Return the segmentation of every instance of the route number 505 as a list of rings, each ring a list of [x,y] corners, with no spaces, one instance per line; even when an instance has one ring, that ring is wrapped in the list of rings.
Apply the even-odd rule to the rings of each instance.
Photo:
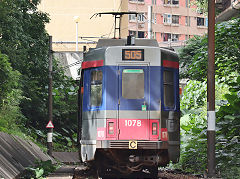
[[[125,120],[125,125],[126,127],[130,127],[133,126],[134,127],[135,126],[140,127],[141,125],[141,120]]]

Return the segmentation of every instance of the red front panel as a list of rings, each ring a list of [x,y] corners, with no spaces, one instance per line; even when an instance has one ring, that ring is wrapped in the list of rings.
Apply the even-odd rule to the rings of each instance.
[[[119,119],[119,140],[149,140],[149,120],[147,119]]]

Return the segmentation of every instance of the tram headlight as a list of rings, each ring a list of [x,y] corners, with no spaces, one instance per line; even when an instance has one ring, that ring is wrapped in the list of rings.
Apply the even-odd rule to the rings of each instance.
[[[158,131],[157,123],[152,123],[152,135],[157,135],[157,129]]]
[[[108,125],[108,134],[112,134],[110,135],[114,134],[114,122],[109,122]]]

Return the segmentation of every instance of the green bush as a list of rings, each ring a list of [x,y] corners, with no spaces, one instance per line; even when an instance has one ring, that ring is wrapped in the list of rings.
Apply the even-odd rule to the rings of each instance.
[[[224,178],[235,179],[240,178],[240,121],[240,77],[238,77],[236,82],[231,83],[230,86],[229,93],[225,95],[227,102],[226,104],[222,105],[217,113],[217,139],[216,148],[217,166],[221,172]]]

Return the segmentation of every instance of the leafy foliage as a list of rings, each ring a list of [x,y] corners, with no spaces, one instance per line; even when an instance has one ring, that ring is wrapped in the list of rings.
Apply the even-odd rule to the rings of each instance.
[[[63,75],[63,80],[59,81],[56,83],[54,83],[54,87],[53,92],[54,93],[53,100],[54,101],[53,106],[54,121],[55,127],[54,141],[57,142],[55,146],[56,150],[70,150],[75,147],[76,147],[77,135],[76,137],[77,125],[77,85],[76,81],[73,80]]]
[[[200,173],[205,170],[206,166],[206,150],[207,146],[206,139],[206,82],[202,83],[198,81],[189,81],[184,89],[183,95],[181,99],[181,110],[182,114],[181,123],[181,136],[182,136],[181,140],[182,144],[181,149],[181,156],[179,164],[175,166],[184,170],[190,172]]]
[[[240,52],[239,48],[240,46],[240,36],[239,32],[240,22],[240,17],[235,19],[215,25],[215,32],[215,72],[218,77],[223,81],[227,82],[227,79],[231,81],[233,77],[239,76],[240,66],[239,60]],[[204,81],[207,76],[207,65],[208,49],[207,47],[208,43],[207,35],[203,37],[196,37],[188,41],[188,45],[180,50],[180,61],[183,71],[182,69],[181,77],[184,78],[195,79],[193,80]]]
[[[240,69],[239,62],[240,52],[239,48],[240,44],[239,40],[240,36],[235,32],[239,31],[240,24],[240,19],[239,18],[226,22],[217,25],[215,30],[216,34],[216,41],[215,45],[216,49],[215,57],[216,81],[216,114],[217,120],[216,125],[217,129],[216,136],[216,150],[217,168],[218,170],[224,178],[240,178],[240,173],[239,167],[240,163],[240,142],[239,144],[240,134],[239,130],[240,124],[240,85],[240,79],[239,75]],[[183,68],[182,77],[198,80],[200,82],[192,81],[188,83],[183,95],[181,102],[181,109],[183,116],[181,119],[181,131],[183,135],[182,140],[182,150],[180,162],[178,167],[185,169],[192,172],[203,172],[206,168],[206,151],[207,147],[206,142],[206,130],[207,124],[206,113],[207,109],[206,104],[206,88],[207,50],[207,36],[203,37],[196,37],[190,40],[188,45],[181,50],[181,64]]]
[[[230,89],[230,94],[226,94],[225,97],[227,100],[227,104],[221,106],[217,114],[217,125],[218,129],[217,134],[217,160],[218,166],[222,173],[223,177],[230,178],[236,178],[236,179],[240,177],[240,129],[239,131],[240,125],[240,77],[238,77],[236,82],[232,83]]]
[[[35,125],[37,121],[43,120],[46,116],[45,106],[46,100],[46,93],[45,86],[47,86],[47,75],[48,49],[48,35],[45,30],[45,23],[49,20],[46,14],[42,13],[37,10],[38,0],[28,1],[30,0],[2,0],[0,3],[0,23],[1,31],[0,48],[2,52],[8,56],[13,69],[18,70],[22,75],[20,81],[25,98],[21,100],[21,108],[23,113],[29,120],[25,121],[29,124]]]
[[[198,13],[207,15],[208,11],[208,1],[206,0],[190,0],[190,4],[197,6],[196,10]]]
[[[0,107],[3,105],[4,101],[3,101],[12,90],[13,88],[17,88],[18,84],[18,79],[20,75],[18,72],[13,70],[9,62],[9,60],[7,56],[0,53]]]
[[[1,119],[5,119],[0,121],[1,125],[0,129],[9,133],[8,126],[11,123],[16,123],[20,127],[22,131],[30,136],[38,142],[46,143],[46,131],[45,127],[48,121],[47,113],[48,91],[48,50],[49,46],[48,41],[48,35],[45,30],[45,24],[49,21],[48,14],[38,11],[37,6],[41,0],[0,0],[0,51],[7,56],[0,55],[0,61],[1,69],[5,70],[0,73],[1,77],[0,81],[1,85],[0,90],[0,105],[6,104],[0,114]],[[77,124],[76,119],[76,115],[77,107],[75,85],[73,81],[65,76],[62,70],[58,67],[56,58],[54,61],[53,69],[55,72],[53,78],[54,97],[53,116],[55,128],[57,132],[54,139],[60,140],[58,148],[64,148],[60,146],[74,146],[76,128]],[[8,56],[8,60],[4,57]],[[2,102],[4,98],[4,103]]]
[[[51,161],[49,160],[47,161],[36,161],[36,162],[35,166],[32,167],[28,167],[22,176],[19,177],[22,178],[31,178],[42,179],[48,176],[49,174],[54,172],[58,167],[57,165],[53,165]]]
[[[11,131],[15,131],[17,127],[24,118],[22,114],[21,113],[19,106],[20,101],[23,97],[22,96],[22,91],[21,91],[19,82],[20,74],[18,71],[13,70],[9,62],[9,60],[7,56],[0,53],[0,131],[8,132]]]

